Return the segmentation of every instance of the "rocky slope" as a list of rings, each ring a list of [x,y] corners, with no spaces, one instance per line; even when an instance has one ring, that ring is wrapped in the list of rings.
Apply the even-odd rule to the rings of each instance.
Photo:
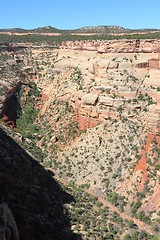
[[[16,240],[21,239],[61,239],[78,239],[78,236],[72,233],[70,229],[70,224],[69,219],[65,213],[65,209],[64,204],[74,201],[74,198],[63,190],[52,176],[50,172],[45,170],[40,164],[29,156],[25,150],[21,147],[0,128],[0,190],[1,188],[0,197],[0,207],[1,213],[0,219],[1,239],[5,239],[7,240],[12,239]],[[17,236],[19,231],[19,237]]]
[[[158,225],[159,213],[159,159],[158,155],[159,147],[159,103],[159,45],[157,40],[153,41],[117,41],[106,42],[72,42],[64,43],[58,53],[58,57],[54,65],[60,72],[53,80],[47,83],[41,79],[38,84],[45,90],[43,94],[45,100],[42,100],[42,108],[41,113],[56,131],[58,134],[60,126],[57,120],[52,126],[52,116],[59,116],[55,109],[55,100],[68,102],[72,108],[80,129],[86,131],[62,149],[59,143],[60,150],[57,150],[57,158],[53,158],[52,168],[56,170],[56,174],[61,178],[81,185],[85,184],[97,194],[98,196],[102,194],[105,198],[111,195],[115,192],[121,196],[124,196],[128,204],[123,210],[131,215],[133,211],[133,207],[135,203],[140,201],[140,206],[137,210],[137,215],[141,212],[154,223]]]
[[[94,124],[98,123],[106,119],[110,116],[115,118],[119,115],[126,117],[133,117],[138,110],[141,115],[147,106],[151,114],[144,114],[147,119],[146,123],[152,128],[155,128],[157,123],[155,122],[158,105],[149,106],[153,101],[157,101],[159,98],[159,52],[158,48],[159,44],[156,40],[154,41],[143,41],[139,42],[135,41],[123,41],[93,42],[74,42],[62,43],[62,46],[58,53],[58,57],[55,63],[55,68],[62,72],[67,71],[64,75],[65,81],[65,87],[59,88],[56,94],[59,99],[67,99],[75,110],[77,117],[79,120],[81,129],[84,129],[83,122],[90,122]],[[46,81],[43,81],[44,89],[46,86]],[[48,87],[50,88],[56,83],[54,82]],[[99,52],[102,47],[103,51]],[[70,77],[65,75],[70,74]],[[70,70],[71,68],[76,70]],[[64,80],[62,82],[64,85]]]

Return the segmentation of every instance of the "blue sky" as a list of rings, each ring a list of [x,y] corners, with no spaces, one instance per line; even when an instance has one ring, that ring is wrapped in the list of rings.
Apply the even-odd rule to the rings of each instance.
[[[1,0],[0,5],[0,28],[9,28],[18,27],[22,28],[31,29],[38,27],[47,26],[51,26],[62,29],[74,29],[86,26],[111,25],[118,25],[124,27],[133,29],[142,28],[160,28],[160,0],[91,0],[24,0]]]

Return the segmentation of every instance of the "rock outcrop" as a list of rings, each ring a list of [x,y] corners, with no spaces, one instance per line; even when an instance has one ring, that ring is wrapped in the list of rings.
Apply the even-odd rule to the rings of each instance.
[[[90,40],[82,41],[74,41],[76,42],[71,41],[67,41],[62,43],[61,48],[63,49],[82,50],[93,51],[97,51],[100,53],[156,53],[160,53],[159,40],[131,40],[121,39],[119,40],[105,40],[99,41],[101,40],[95,41],[97,40],[88,41]]]
[[[77,120],[85,116],[85,121],[93,122],[95,126],[95,117],[98,123],[110,116],[117,117],[120,113],[126,117],[134,114],[130,112],[139,109],[135,104],[127,104],[127,102],[134,98],[139,94],[148,94],[156,100],[159,99],[158,92],[153,89],[159,87],[158,75],[159,67],[159,40],[130,40],[88,41],[63,42],[59,49],[51,49],[46,46],[38,47],[33,45],[27,46],[10,46],[11,49],[3,48],[1,54],[1,85],[0,90],[2,93],[0,97],[0,108],[1,116],[7,122],[15,124],[16,118],[13,114],[7,112],[9,102],[8,97],[14,88],[21,83],[26,83],[30,81],[35,81],[42,90],[47,89],[48,80],[61,74],[65,77],[69,69],[78,67],[82,74],[80,80],[78,79],[79,75],[76,75],[74,80],[77,85],[76,89],[72,87],[66,88],[62,95],[61,99],[70,102],[71,106],[75,109],[75,113],[79,109]],[[79,97],[79,90],[82,86],[83,92],[80,93],[81,99]],[[45,90],[41,95],[46,95]],[[73,77],[75,71],[71,71]],[[12,80],[9,78],[12,72]],[[93,125],[88,123],[88,126]],[[5,56],[6,60],[3,60]]]
[[[23,90],[23,86],[27,86],[32,81],[36,82],[40,78],[38,76],[43,77],[44,74],[47,75],[53,74],[52,69],[52,64],[54,64],[56,58],[57,52],[51,53],[50,50],[52,49],[44,50],[40,45],[39,47],[35,46],[33,48],[32,44],[18,44],[10,43],[6,45],[0,44],[0,80],[0,117],[8,124],[13,127],[16,126],[16,119],[20,116],[21,112],[21,107],[19,101],[19,94],[22,87]],[[42,74],[40,70],[45,63],[49,64],[50,68],[47,68]]]

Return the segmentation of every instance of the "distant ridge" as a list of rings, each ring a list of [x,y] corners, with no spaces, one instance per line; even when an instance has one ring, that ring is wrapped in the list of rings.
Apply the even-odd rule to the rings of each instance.
[[[76,32],[78,32],[83,33],[81,32],[90,33],[106,33],[104,34],[111,33],[126,33],[130,31],[129,29],[118,26],[86,26],[88,27],[83,27],[79,29],[73,30]]]
[[[103,25],[105,26],[86,26],[78,29],[74,29],[68,30],[58,29],[54,27],[50,26],[40,27],[33,29],[29,30],[21,28],[12,28],[0,29],[1,34],[2,33],[4,32],[17,33],[39,33],[52,33],[69,34],[79,34],[77,33],[84,34],[90,33],[95,34],[121,34],[137,32],[136,33],[142,32],[141,33],[149,32],[153,32],[155,31],[160,32],[160,29],[130,29],[119,26],[107,26]]]
[[[51,26],[44,26],[46,27],[41,27],[30,30],[30,32],[45,33],[61,33],[66,31],[68,30],[63,30],[55,28]]]
[[[0,29],[0,32],[14,32],[12,33],[16,32],[23,33],[23,32],[27,32],[30,31],[25,29],[19,28],[7,28],[3,29]]]

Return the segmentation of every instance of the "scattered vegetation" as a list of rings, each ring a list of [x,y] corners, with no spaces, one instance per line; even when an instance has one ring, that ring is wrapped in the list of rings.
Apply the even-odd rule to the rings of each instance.
[[[51,43],[55,42],[55,46],[57,47],[59,43],[63,42],[64,41],[69,41],[88,40],[103,40],[122,39],[160,39],[160,33],[158,32],[156,33],[133,34],[115,35],[111,35],[107,34],[103,35],[95,35],[89,36],[81,35],[77,35],[63,34],[59,36],[50,36],[34,34],[23,35],[19,35],[11,34],[13,35],[3,34],[1,32],[0,37],[0,41],[3,42],[35,42],[39,43],[46,42]]]

